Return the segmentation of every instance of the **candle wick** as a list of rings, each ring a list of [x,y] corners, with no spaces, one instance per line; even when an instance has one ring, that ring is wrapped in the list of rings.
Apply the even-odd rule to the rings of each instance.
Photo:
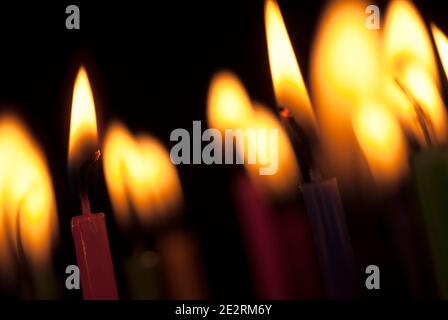
[[[431,120],[425,111],[422,106],[412,94],[397,77],[394,80],[400,89],[406,96],[413,106],[418,123],[423,133],[427,146],[433,146],[434,144],[433,137],[435,137],[433,124]]]
[[[309,139],[306,134],[305,130],[297,123],[292,114],[288,108],[283,106],[278,106],[280,116],[284,123],[291,140],[296,157],[300,165],[304,182],[309,182],[313,180],[317,173],[312,169],[313,159],[311,145]]]
[[[82,213],[83,215],[87,215],[91,214],[91,210],[90,203],[88,195],[88,179],[91,168],[99,159],[101,156],[101,152],[98,148],[97,152],[96,150],[93,155],[89,161],[84,164],[81,168],[81,176],[80,191],[79,191],[81,203],[81,207]]]

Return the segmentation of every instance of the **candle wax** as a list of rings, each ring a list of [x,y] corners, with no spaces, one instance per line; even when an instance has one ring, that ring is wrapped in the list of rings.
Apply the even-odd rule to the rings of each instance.
[[[105,222],[105,215],[102,213],[93,214],[89,213],[73,217],[71,225],[72,229],[72,235],[74,240],[78,265],[80,272],[82,293],[85,300],[117,300],[118,296],[109,244]]]
[[[358,291],[356,279],[357,272],[356,271],[353,253],[336,179],[333,178],[328,180],[304,184],[302,187],[303,195],[316,248],[320,264],[323,281],[328,299],[352,299],[358,297]]]

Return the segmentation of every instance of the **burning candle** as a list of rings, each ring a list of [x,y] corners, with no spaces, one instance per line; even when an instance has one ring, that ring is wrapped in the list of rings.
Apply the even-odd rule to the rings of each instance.
[[[414,180],[421,204],[422,214],[427,236],[431,250],[436,277],[441,297],[448,298],[448,261],[446,232],[448,225],[445,214],[448,208],[446,200],[446,184],[448,180],[447,153],[441,147],[447,143],[447,113],[440,92],[440,81],[430,36],[423,20],[411,2],[401,1],[394,1],[388,6],[384,34],[385,59],[388,67],[389,89],[385,91],[393,108],[407,132],[421,149],[412,155],[412,165],[414,173]],[[435,29],[436,44],[442,61],[446,58],[440,45],[442,39]]]
[[[184,228],[180,226],[179,220],[183,205],[183,195],[179,178],[176,170],[170,159],[169,153],[159,141],[148,135],[140,135],[134,138],[122,124],[114,123],[108,129],[105,140],[104,154],[106,181],[114,209],[118,220],[123,229],[131,230],[133,220],[145,229],[150,229],[153,233],[157,251],[159,256],[169,297],[176,299],[196,299],[205,297],[205,291],[200,269],[199,254],[195,237]],[[128,265],[128,279],[131,284],[130,293],[133,298],[144,299],[155,298],[154,292],[161,291],[156,288],[159,275],[154,265],[144,265],[136,256],[149,255],[144,247],[135,249]],[[148,283],[139,278],[143,274]]]
[[[74,86],[71,111],[70,133],[68,157],[69,169],[81,201],[81,215],[73,217],[71,222],[72,234],[75,246],[77,262],[80,272],[82,292],[84,300],[114,300],[118,298],[113,266],[105,221],[105,213],[91,213],[87,187],[89,171],[93,165],[100,157],[94,100],[86,70],[81,66],[77,75]]]
[[[420,151],[414,158],[413,165],[415,176],[415,180],[423,212],[423,216],[433,260],[433,264],[439,291],[440,297],[444,299],[448,299],[448,222],[446,213],[448,209],[448,196],[447,192],[448,180],[448,153],[446,149],[446,140],[439,141],[447,136],[442,136],[437,140],[433,140],[431,145],[425,150]],[[432,30],[437,49],[446,75],[447,75],[447,65],[448,57],[446,49],[448,44],[448,40],[441,30],[433,25]],[[442,118],[443,125],[445,125],[446,114],[444,110],[439,116]],[[431,107],[439,101],[427,101],[433,103],[426,106]],[[440,122],[440,118],[435,118],[429,117],[434,121]]]
[[[20,121],[14,116],[8,115],[0,118],[0,266],[2,282],[18,288],[23,298],[54,298],[54,280],[52,276],[51,253],[52,246],[57,239],[57,215],[52,183],[45,158],[40,148]]]
[[[207,112],[209,126],[222,131],[229,129],[239,129],[247,133],[250,129],[275,129],[278,134],[278,145],[272,145],[268,139],[248,135],[244,137],[244,145],[237,144],[236,149],[244,160],[244,165],[248,178],[244,176],[238,177],[233,185],[232,193],[236,201],[240,223],[247,246],[254,277],[258,297],[266,299],[316,298],[320,296],[320,279],[316,269],[317,263],[306,220],[303,220],[304,212],[292,207],[289,202],[297,193],[300,180],[300,171],[294,156],[294,151],[285,131],[273,114],[265,106],[253,105],[243,85],[235,75],[224,70],[213,77],[209,88]],[[263,156],[272,155],[277,147],[278,162],[276,172],[271,175],[260,175],[260,168],[264,165]],[[255,150],[257,161],[249,164],[249,150]],[[286,201],[287,205],[278,205]],[[275,205],[269,200],[274,200]]]
[[[313,160],[313,142],[317,142],[317,126],[314,113],[281,13],[278,4],[272,0],[266,0],[265,5],[265,24],[270,67],[277,104],[281,110],[281,117],[286,120],[292,138],[296,145],[297,158],[301,159],[302,173],[306,180],[301,188],[320,264],[320,268],[327,296],[331,299],[350,298],[356,297],[358,291],[355,278],[356,271],[353,253],[337,184],[336,179],[321,181],[316,179],[320,174]],[[288,114],[291,109],[292,115]]]

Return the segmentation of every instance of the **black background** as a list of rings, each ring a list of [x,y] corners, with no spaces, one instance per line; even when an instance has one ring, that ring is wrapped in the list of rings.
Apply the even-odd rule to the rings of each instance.
[[[267,56],[263,14],[263,1],[223,1],[153,2],[127,1],[113,2],[62,2],[53,4],[35,3],[0,4],[0,112],[13,111],[25,121],[47,155],[56,194],[60,225],[61,240],[56,252],[56,269],[63,282],[65,265],[76,264],[70,230],[70,218],[79,212],[79,204],[70,189],[67,174],[67,155],[70,103],[74,78],[80,63],[86,64],[93,89],[98,116],[100,135],[114,118],[121,120],[134,132],[146,132],[154,135],[170,147],[169,135],[174,128],[192,129],[192,120],[202,120],[205,126],[206,98],[209,80],[214,73],[223,68],[233,70],[241,77],[253,99],[275,106]],[[244,251],[241,241],[232,200],[229,195],[229,182],[232,172],[240,168],[224,166],[183,165],[178,167],[186,201],[186,222],[199,236],[211,298],[219,299],[228,298],[236,299],[253,298],[254,294]],[[311,40],[324,5],[324,1],[279,1],[302,71],[307,79]],[[111,245],[114,256],[119,256],[126,247],[126,239],[117,231],[103,180],[101,178],[91,200],[93,208],[108,214]],[[418,1],[417,5],[425,18],[431,17],[443,30],[448,31],[448,23],[442,1]],[[77,4],[81,12],[81,30],[67,30],[65,26],[65,7],[70,4]],[[80,293],[65,291],[64,298],[79,298]],[[120,266],[117,262],[116,268],[120,289],[122,285]],[[393,287],[387,296],[396,294]],[[384,9],[385,2],[381,1],[380,6]]]

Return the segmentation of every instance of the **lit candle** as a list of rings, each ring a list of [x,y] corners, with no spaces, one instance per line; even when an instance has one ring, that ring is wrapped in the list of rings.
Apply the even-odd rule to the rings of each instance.
[[[235,199],[241,228],[248,250],[258,298],[269,299],[316,298],[320,297],[320,279],[316,270],[317,263],[307,223],[303,218],[306,213],[291,205],[291,201],[297,193],[300,180],[300,171],[294,156],[294,151],[285,131],[273,114],[266,107],[259,105],[253,106],[243,85],[235,75],[226,71],[214,75],[209,88],[207,112],[209,126],[223,132],[227,129],[239,129],[243,131],[262,129],[275,129],[278,134],[277,146],[273,145],[266,139],[251,139],[249,135],[244,140],[244,149],[237,143],[236,151],[243,157],[247,176],[237,177],[232,185],[232,194]],[[260,175],[260,168],[267,164],[262,161],[264,155],[272,155],[276,147],[278,156],[277,171],[271,175]],[[257,161],[249,164],[249,150],[255,150]]]
[[[394,1],[388,6],[384,33],[385,57],[389,73],[389,83],[395,82],[395,86],[391,85],[387,93],[394,110],[402,123],[405,129],[412,137],[419,150],[412,155],[411,163],[414,174],[414,179],[421,206],[423,220],[429,245],[440,296],[444,298],[448,298],[448,240],[446,236],[448,228],[446,213],[448,209],[446,187],[448,180],[448,157],[445,148],[447,141],[447,117],[446,108],[440,93],[440,83],[438,70],[430,36],[425,23],[412,3],[404,1]],[[446,59],[444,48],[446,41],[440,31],[433,28],[435,40],[442,62]]]
[[[77,262],[80,272],[82,292],[84,300],[114,300],[118,298],[113,266],[105,221],[105,213],[91,213],[87,187],[89,171],[100,156],[97,133],[96,117],[93,96],[86,70],[81,67],[76,78],[74,86],[71,111],[70,132],[69,149],[68,153],[69,171],[81,201],[81,215],[73,217],[71,222],[72,234],[75,246]]]
[[[114,210],[118,221],[124,230],[131,230],[136,227],[132,222],[137,220],[137,224],[141,229],[152,231],[157,255],[152,254],[153,259],[160,260],[161,273],[156,263],[147,264],[148,252],[145,246],[135,247],[132,255],[127,264],[127,273],[131,298],[140,299],[149,299],[160,298],[161,288],[157,286],[164,283],[168,298],[177,299],[198,299],[206,297],[206,292],[202,277],[200,258],[195,237],[180,223],[183,206],[183,194],[178,174],[165,147],[156,139],[148,135],[142,134],[135,138],[121,123],[114,123],[107,129],[104,148],[105,175]],[[163,275],[164,282],[158,280]]]
[[[320,264],[320,268],[326,292],[328,298],[332,299],[357,297],[357,288],[355,277],[356,271],[353,253],[336,179],[320,181],[320,172],[315,165],[313,156],[318,129],[313,109],[279,7],[275,0],[266,0],[265,5],[265,24],[270,66],[273,84],[278,107],[281,111],[281,118],[285,120],[290,133],[291,138],[295,144],[298,158],[301,159],[302,173],[306,182],[300,186],[304,198],[312,233]]]
[[[448,181],[448,152],[446,148],[447,137],[445,132],[436,131],[435,136],[428,148],[419,152],[414,158],[413,165],[415,176],[415,180],[419,196],[428,238],[433,260],[433,264],[438,285],[440,297],[444,299],[448,299],[448,221],[447,217],[448,205],[448,195],[447,191]],[[442,106],[438,114],[428,111],[430,121],[434,124],[435,130],[440,127],[446,130],[446,110],[439,100],[423,101],[420,98],[419,102],[432,110]],[[433,25],[432,31],[441,62],[446,75],[448,75],[448,54],[447,52],[448,40],[441,30]],[[424,86],[421,90],[425,91],[420,94],[428,93]],[[417,96],[420,91],[414,91],[411,92]]]

